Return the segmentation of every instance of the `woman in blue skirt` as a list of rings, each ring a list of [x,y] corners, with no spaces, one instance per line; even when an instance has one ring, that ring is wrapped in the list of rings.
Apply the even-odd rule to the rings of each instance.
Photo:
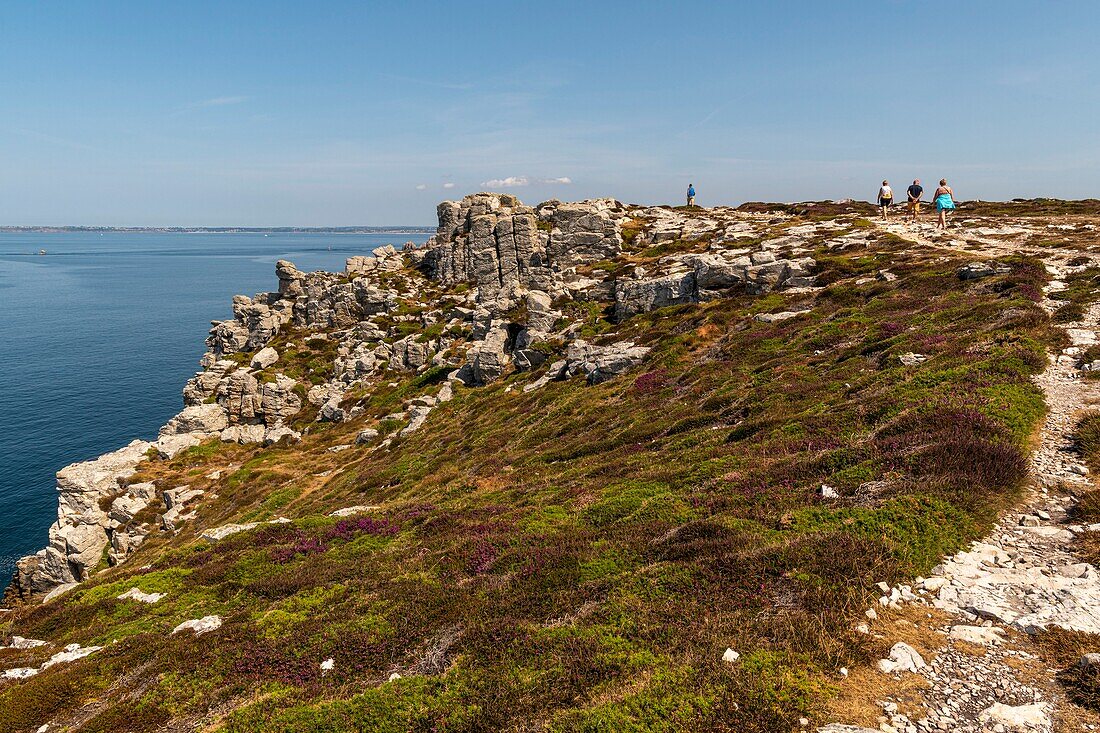
[[[946,179],[941,179],[934,195],[934,201],[935,207],[939,215],[939,228],[946,231],[947,225],[946,215],[948,211],[956,209],[956,201],[953,195],[953,190],[947,184]]]

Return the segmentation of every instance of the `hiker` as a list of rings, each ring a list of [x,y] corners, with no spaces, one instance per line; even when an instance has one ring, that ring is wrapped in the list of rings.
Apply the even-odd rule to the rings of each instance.
[[[888,210],[893,201],[893,192],[887,180],[884,180],[878,194],[878,202],[882,212],[882,217],[884,221],[888,221]]]
[[[687,190],[687,206],[694,207],[695,203],[695,199],[696,193],[693,184],[689,183],[689,186]]]
[[[915,179],[912,184],[907,189],[909,216],[910,221],[915,222],[919,221],[921,198],[923,194],[923,188],[920,184],[920,179]]]
[[[941,179],[934,195],[934,203],[939,216],[938,225],[941,230],[946,230],[947,226],[947,212],[956,209],[957,203],[953,195],[953,191],[951,187],[947,185],[947,179]]]

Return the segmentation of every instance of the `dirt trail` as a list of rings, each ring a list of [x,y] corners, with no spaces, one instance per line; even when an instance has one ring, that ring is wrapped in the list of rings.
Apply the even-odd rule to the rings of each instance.
[[[924,678],[923,711],[906,713],[903,697],[882,700],[879,731],[917,733],[931,731],[984,732],[1098,730],[1100,718],[1069,703],[1054,677],[1056,672],[1039,659],[1029,636],[1052,627],[1100,634],[1100,571],[1075,556],[1072,545],[1076,535],[1100,530],[1100,525],[1084,526],[1072,523],[1071,508],[1092,485],[1072,442],[1080,412],[1100,403],[1100,382],[1081,379],[1078,361],[1083,350],[1100,339],[1100,303],[1088,308],[1082,321],[1065,325],[1073,345],[1052,357],[1046,370],[1034,380],[1043,389],[1048,411],[1032,461],[1032,483],[1022,504],[1002,517],[988,537],[936,567],[934,576],[901,588],[885,589],[881,604],[899,608],[908,604],[934,606],[947,614],[948,622],[938,628],[946,643],[925,661],[905,644],[896,645],[880,668],[896,675],[917,674]],[[1007,226],[994,230],[957,227],[941,234],[930,225],[880,224],[879,229],[920,245],[968,254],[976,261],[1008,255],[1028,254],[1042,257],[1052,278],[1046,296],[1065,287],[1062,277],[1096,263],[1095,257],[1085,264],[1081,251],[1026,245],[1027,227]],[[835,733],[871,730],[834,724],[818,730]],[[1052,312],[1060,303],[1045,296],[1042,306]]]

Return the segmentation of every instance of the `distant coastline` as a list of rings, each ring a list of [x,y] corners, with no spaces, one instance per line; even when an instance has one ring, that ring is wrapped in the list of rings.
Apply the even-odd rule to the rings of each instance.
[[[360,226],[338,227],[235,227],[231,226],[217,227],[123,227],[63,226],[0,226],[0,232],[18,232],[41,233],[61,232],[144,233],[154,232],[177,233],[282,233],[361,234],[430,234],[436,232],[436,227],[418,226]]]

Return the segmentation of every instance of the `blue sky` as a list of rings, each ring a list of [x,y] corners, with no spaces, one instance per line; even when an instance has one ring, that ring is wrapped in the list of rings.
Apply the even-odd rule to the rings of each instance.
[[[432,223],[437,201],[488,188],[508,190],[527,202],[609,195],[631,202],[678,202],[688,181],[697,184],[700,204],[874,196],[879,182],[948,177],[961,198],[1100,196],[1100,55],[1095,52],[1100,6],[1095,0],[932,2],[578,2],[55,2],[7,3],[0,9],[0,224],[174,225],[324,225]]]

